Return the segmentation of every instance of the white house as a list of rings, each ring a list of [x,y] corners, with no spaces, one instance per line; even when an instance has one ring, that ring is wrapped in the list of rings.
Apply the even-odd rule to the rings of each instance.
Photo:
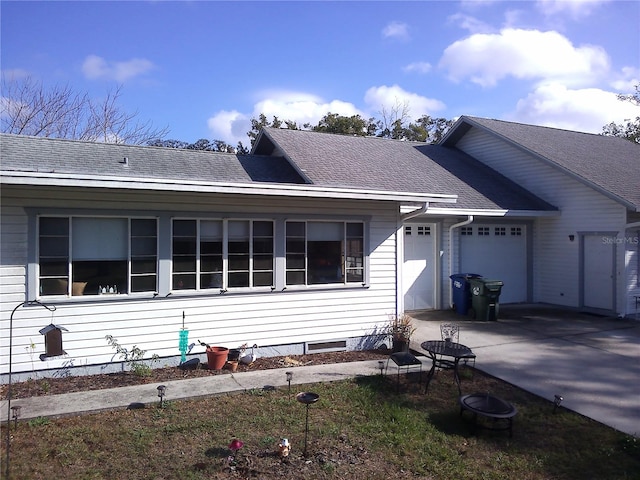
[[[231,347],[257,344],[261,356],[369,347],[382,341],[378,335],[390,316],[408,310],[450,308],[450,273],[471,272],[505,281],[500,302],[543,302],[625,315],[635,312],[634,295],[638,293],[639,147],[623,140],[462,116],[440,146],[278,129],[263,130],[250,155],[240,155],[0,135],[1,173],[0,317],[3,379],[8,371],[8,345],[12,343],[12,373],[25,378],[37,371],[42,375],[80,374],[110,369],[118,359],[104,337],[111,335],[125,348],[137,347],[161,358],[161,365],[178,363],[178,336],[184,322],[195,355],[205,352],[196,341]],[[601,183],[568,166],[587,155],[592,162],[613,163],[602,170],[611,174],[619,163],[629,171],[615,182]],[[65,355],[47,357],[41,330],[52,323],[61,327]],[[582,146],[575,138],[590,144],[607,144],[600,150]]]

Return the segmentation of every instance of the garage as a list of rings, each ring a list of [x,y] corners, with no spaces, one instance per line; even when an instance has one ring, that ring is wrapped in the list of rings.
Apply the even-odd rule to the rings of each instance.
[[[526,224],[483,224],[461,227],[459,232],[460,246],[460,273],[470,273],[479,274],[488,279],[500,280],[504,282],[500,298],[500,303],[518,303],[527,301],[527,245]]]

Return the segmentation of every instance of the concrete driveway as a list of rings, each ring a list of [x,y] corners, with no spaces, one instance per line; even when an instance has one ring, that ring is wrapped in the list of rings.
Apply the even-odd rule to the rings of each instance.
[[[530,305],[501,306],[499,320],[491,322],[472,321],[451,311],[411,312],[417,330],[412,338],[411,348],[419,352],[421,342],[440,338],[440,323],[453,322],[460,325],[460,343],[469,346],[477,356],[476,368],[551,401],[557,393],[564,398],[562,406],[628,434],[640,436],[640,321],[596,316],[546,306]]]

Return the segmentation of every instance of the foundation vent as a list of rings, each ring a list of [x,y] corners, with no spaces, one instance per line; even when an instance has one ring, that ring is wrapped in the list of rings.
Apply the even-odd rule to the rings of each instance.
[[[332,352],[341,351],[346,351],[347,341],[345,340],[332,340],[334,341],[318,342],[311,343],[309,342],[305,343],[305,352],[309,354],[314,353]]]

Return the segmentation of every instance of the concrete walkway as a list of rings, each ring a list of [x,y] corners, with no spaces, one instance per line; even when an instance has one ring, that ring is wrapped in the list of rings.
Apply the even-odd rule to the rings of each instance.
[[[542,306],[502,306],[498,321],[488,322],[470,321],[452,311],[415,313],[417,328],[410,346],[417,351],[421,342],[440,338],[439,323],[452,322],[460,325],[460,342],[471,348],[477,356],[476,368],[551,401],[557,393],[564,398],[562,406],[628,434],[640,436],[640,321],[602,317]]]
[[[296,386],[321,382],[345,380],[352,378],[380,373],[378,360],[336,364],[313,365],[232,373],[163,382],[166,387],[165,400],[169,401],[210,396],[223,393],[229,393],[289,386],[285,376],[287,371],[293,372],[291,384],[292,391],[297,393],[301,389]],[[82,392],[15,399],[10,404],[22,406],[20,419],[24,420],[40,417],[57,417],[115,409],[138,408],[142,405],[159,402],[157,386],[161,383],[148,384]],[[0,404],[0,421],[7,421],[7,402],[3,400]]]
[[[421,342],[440,338],[439,323],[454,322],[461,325],[460,342],[472,348],[477,357],[476,368],[551,401],[556,393],[565,397],[562,406],[629,434],[640,436],[640,322],[592,316],[550,308],[530,307],[502,307],[500,319],[495,322],[470,321],[450,311],[417,313],[413,315],[417,329],[412,339],[411,348],[419,352]],[[298,385],[341,380],[379,373],[378,361],[370,361],[253,371],[166,382],[166,401],[274,387],[287,387],[285,371],[293,371],[292,390],[300,392]],[[61,416],[132,407],[157,402],[157,383],[103,390],[13,400],[12,405],[22,405],[21,419]],[[7,421],[7,402],[3,400],[0,404],[0,420]],[[426,368],[431,367],[428,358],[422,357]]]

